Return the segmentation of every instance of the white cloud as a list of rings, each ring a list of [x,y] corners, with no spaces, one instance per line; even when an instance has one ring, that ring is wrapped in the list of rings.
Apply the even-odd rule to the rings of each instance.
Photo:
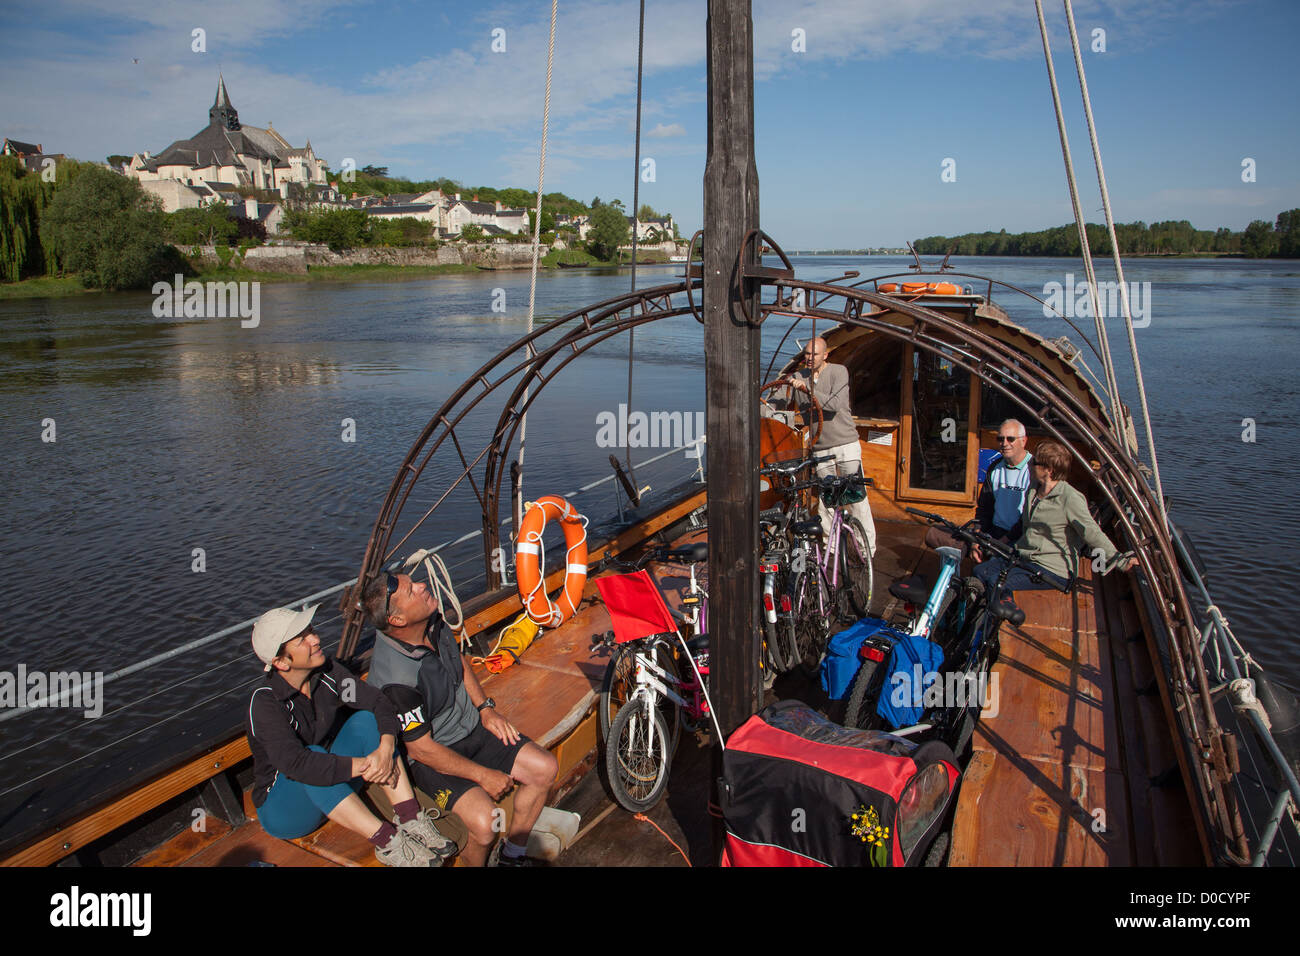
[[[663,138],[680,137],[686,135],[686,130],[681,124],[675,123],[666,125],[661,123],[646,132],[646,136],[653,138]]]

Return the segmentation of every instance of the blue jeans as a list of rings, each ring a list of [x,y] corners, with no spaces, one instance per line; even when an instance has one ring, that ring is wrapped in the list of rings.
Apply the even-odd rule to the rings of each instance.
[[[328,814],[343,800],[354,793],[362,783],[360,779],[328,786],[312,786],[293,780],[281,773],[277,777],[258,812],[258,818],[264,830],[272,836],[282,839],[293,839],[307,835],[323,824]],[[327,749],[314,744],[307,748],[317,752],[353,757],[365,757],[379,746],[380,738],[374,714],[368,711],[358,711],[348,718]]]
[[[999,557],[992,557],[974,566],[974,576],[983,582],[988,593],[991,593],[998,577],[1007,562]],[[1052,585],[1034,580],[1026,570],[1016,567],[1011,569],[1005,581],[1005,589],[1012,592],[1022,590],[1051,589]],[[1058,582],[1063,587],[1068,587],[1070,581],[1043,569],[1041,575],[1046,579]]]

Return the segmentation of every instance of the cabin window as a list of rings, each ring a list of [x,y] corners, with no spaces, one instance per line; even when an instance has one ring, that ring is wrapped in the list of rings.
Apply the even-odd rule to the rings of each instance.
[[[949,353],[907,345],[902,367],[905,371],[902,393],[903,417],[899,452],[900,498],[958,504],[973,503],[979,440],[974,423],[978,421],[980,392],[973,374],[960,366]]]
[[[879,335],[872,337],[871,348],[854,357],[854,384],[852,413],[857,417],[898,421],[901,407],[903,358],[905,346],[904,341]]]

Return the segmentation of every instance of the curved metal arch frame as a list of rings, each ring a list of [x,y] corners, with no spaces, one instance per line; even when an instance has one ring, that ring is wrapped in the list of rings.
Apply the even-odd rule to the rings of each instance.
[[[528,385],[548,382],[554,375],[543,375],[539,368],[567,348],[574,357],[616,333],[668,316],[690,314],[689,307],[671,308],[671,297],[686,290],[686,281],[630,292],[572,312],[543,325],[512,343],[467,378],[428,421],[406,454],[384,500],[369,537],[358,580],[339,600],[345,623],[338,656],[345,658],[354,651],[362,628],[361,598],[366,584],[459,485],[468,478],[484,511],[485,539],[498,528],[495,506],[491,509],[472,477],[473,469],[492,451],[491,469],[498,470],[498,460],[510,443],[500,444],[502,423],[512,418],[510,408]],[[464,467],[458,476],[418,521],[390,550],[389,545],[397,520],[426,467],[449,437]],[[474,408],[517,376],[521,377],[490,441],[471,461],[467,460],[454,431]],[[536,347],[539,340],[576,322],[576,326],[544,349]],[[611,317],[640,304],[640,314],[610,321]],[[540,385],[519,412],[526,411],[540,391]],[[526,350],[528,356],[510,367],[506,364]],[[599,336],[579,349],[578,342],[589,336]],[[689,284],[699,289],[703,282],[696,280]],[[492,372],[500,372],[495,381],[488,379]],[[491,547],[484,549],[490,563]],[[477,385],[483,391],[470,395]]]
[[[1155,497],[1107,425],[1065,388],[1010,346],[960,321],[929,309],[866,289],[783,278],[765,281],[778,287],[777,303],[764,303],[763,312],[778,310],[782,287],[822,295],[821,303],[844,298],[840,312],[820,307],[805,311],[805,318],[858,325],[943,355],[1043,420],[1050,409],[1063,418],[1065,429],[1044,421],[1045,429],[1072,450],[1076,460],[1089,463],[1073,446],[1083,441],[1103,464],[1097,483],[1112,506],[1128,542],[1134,547],[1172,639],[1175,686],[1168,689],[1201,758],[1190,766],[1206,815],[1197,825],[1207,851],[1239,859],[1246,853],[1244,832],[1231,788],[1222,731],[1214,717],[1207,679],[1198,650],[1196,622],[1180,578],[1174,546],[1153,505]],[[671,297],[701,286],[700,280],[688,280],[619,296],[558,318],[513,343],[463,383],[426,425],[399,468],[368,542],[358,581],[340,602],[345,617],[340,656],[350,654],[362,629],[359,601],[364,586],[409,534],[385,555],[397,518],[425,467],[449,436],[456,445],[465,469],[415,526],[427,519],[463,480],[486,455],[485,481],[490,474],[492,493],[483,503],[485,554],[489,562],[499,526],[496,509],[504,470],[500,466],[524,413],[544,387],[573,359],[620,332],[663,318],[693,314],[692,304],[672,308]],[[468,463],[453,430],[473,408],[516,376],[520,376],[487,447]],[[910,329],[875,318],[885,310],[906,315],[915,322]],[[529,356],[492,382],[488,375],[525,349]],[[536,349],[538,340],[574,322],[579,324],[543,350]],[[1017,371],[1019,395],[999,380],[1003,368]],[[481,383],[485,389],[458,408],[473,387]],[[543,372],[548,362],[568,351],[557,367]],[[863,315],[863,303],[883,311]],[[1043,400],[1042,408],[1031,407],[1029,399]],[[640,305],[640,314],[619,315]],[[518,404],[526,388],[531,392],[522,406]],[[422,463],[415,464],[428,444]]]
[[[1007,344],[944,314],[861,289],[784,279],[774,284],[823,294],[822,303],[841,296],[845,302],[842,312],[817,307],[808,318],[828,319],[881,332],[942,354],[1042,420],[1050,409],[1062,418],[1072,435],[1044,420],[1044,428],[1088,468],[1090,464],[1075,447],[1084,442],[1103,464],[1097,483],[1114,509],[1121,528],[1138,557],[1172,640],[1175,686],[1168,688],[1175,712],[1183,716],[1199,757],[1189,768],[1209,810],[1206,821],[1218,834],[1201,833],[1207,852],[1220,853],[1238,862],[1247,858],[1247,847],[1235,796],[1228,785],[1232,775],[1199,650],[1199,630],[1180,577],[1173,543],[1156,510],[1154,495],[1106,423],[1038,365],[1017,359],[1018,353]],[[910,330],[861,313],[862,302],[909,315],[918,323]],[[1016,369],[1024,395],[1007,388],[989,366],[991,357],[1000,366]],[[926,324],[948,333],[952,341],[924,332]],[[1030,407],[1026,397],[1046,397],[1043,408]],[[971,345],[984,355],[972,354]]]

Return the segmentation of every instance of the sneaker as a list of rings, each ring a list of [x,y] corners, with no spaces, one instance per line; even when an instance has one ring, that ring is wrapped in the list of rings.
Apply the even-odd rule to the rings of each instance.
[[[532,867],[542,865],[532,858],[525,855],[514,857],[509,857],[501,852],[496,863],[496,867]]]
[[[399,830],[386,846],[375,850],[376,857],[385,865],[400,867],[427,867],[440,864],[441,858],[429,850],[426,846],[405,830]]]
[[[399,830],[406,832],[409,836],[418,841],[440,861],[459,852],[456,843],[440,832],[433,823],[433,817],[425,810],[421,810],[415,819],[403,824],[395,822]]]

